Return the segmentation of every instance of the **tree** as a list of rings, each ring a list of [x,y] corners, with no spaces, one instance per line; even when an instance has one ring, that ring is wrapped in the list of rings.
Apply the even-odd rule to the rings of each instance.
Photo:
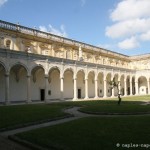
[[[119,85],[120,87],[120,81],[116,82],[115,80],[115,76],[112,81],[109,82],[110,86],[111,84],[111,89],[115,88],[116,87],[118,91],[118,105],[122,104],[121,103],[121,97],[120,90]]]

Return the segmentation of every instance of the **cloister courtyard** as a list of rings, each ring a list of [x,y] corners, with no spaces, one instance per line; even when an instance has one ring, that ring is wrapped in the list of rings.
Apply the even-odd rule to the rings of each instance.
[[[9,146],[9,149],[15,149],[16,143],[20,145],[26,149],[53,149],[76,150],[82,150],[86,149],[91,150],[97,150],[101,149],[103,150],[130,149],[148,149],[150,146],[150,107],[149,103],[150,97],[149,95],[142,96],[122,97],[121,105],[117,105],[117,98],[111,98],[103,100],[102,99],[96,100],[89,100],[87,101],[83,100],[74,102],[72,101],[49,103],[27,104],[17,104],[8,106],[0,105],[0,137],[6,139],[8,143],[5,147]],[[4,148],[2,142],[1,140],[0,144],[0,148]],[[15,141],[13,144],[9,145],[10,140]]]

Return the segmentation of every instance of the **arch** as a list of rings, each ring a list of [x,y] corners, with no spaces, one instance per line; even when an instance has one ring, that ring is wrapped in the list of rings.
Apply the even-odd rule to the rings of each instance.
[[[50,73],[54,70],[58,70],[61,75],[61,69],[57,66],[53,66],[49,69],[48,74],[52,74]]]
[[[85,76],[85,70],[84,69],[80,69],[78,70],[77,70],[76,74],[77,76],[79,72],[83,72]]]
[[[5,72],[5,73],[9,71],[8,70],[5,65],[1,60],[0,63],[0,64],[3,68]]]
[[[95,74],[95,70],[89,70],[87,74],[89,76],[90,73],[94,73],[94,77],[96,73]]]
[[[130,90],[131,92],[130,87],[131,89],[130,84],[130,82],[131,76],[128,74],[125,79],[126,84],[126,88],[125,91],[126,89],[126,94],[129,95],[130,95]]]
[[[106,96],[110,97],[112,94],[112,90],[110,84],[111,79],[112,75],[112,73],[110,72],[106,74],[106,83],[107,81],[106,88]]]
[[[85,73],[84,69],[79,69],[76,74],[77,80],[77,96],[80,100],[80,98],[84,98],[85,96]]]
[[[48,74],[49,76],[49,85],[50,95],[48,96],[50,100],[51,99],[55,99],[53,100],[60,99],[61,95],[61,91],[60,88],[61,86],[60,77],[64,77],[62,76],[61,75],[61,69],[57,66],[52,66],[49,70]]]
[[[46,70],[44,66],[40,64],[37,64],[33,66],[32,67],[30,71],[30,74],[32,74],[32,72],[39,68],[42,68],[44,72],[45,75],[45,70]]]
[[[70,66],[70,68],[68,67],[64,70],[63,74],[64,80],[64,98],[67,99],[73,99],[73,92],[74,84],[73,80],[74,74],[73,70]]]
[[[0,95],[0,102],[5,102],[5,89],[6,91],[5,87],[6,89],[6,84],[5,79],[6,81],[5,76],[6,72],[7,73],[5,64],[2,62],[0,62],[0,92],[1,90]]]
[[[103,97],[104,95],[104,72],[100,71],[99,73],[98,71],[98,77],[97,75],[98,83],[98,95],[99,97]]]
[[[63,74],[64,75],[67,70],[68,72],[68,70],[72,72],[73,76],[74,74],[74,69],[72,67],[68,67],[64,69]]]
[[[121,95],[125,95],[125,83],[124,85],[125,76],[126,75],[122,74],[120,76],[120,93]]]
[[[10,100],[13,101],[26,101],[27,99],[27,79],[28,69],[25,64],[18,62],[13,64],[12,64],[9,69],[10,69],[10,73],[9,77],[10,81]],[[20,94],[16,94],[16,90],[18,93]]]
[[[141,95],[149,93],[148,92],[147,78],[144,76],[139,76],[138,79],[138,88],[140,96]]]
[[[95,96],[95,72],[92,70],[91,69],[88,73],[88,94],[89,98],[94,98]]]
[[[112,72],[107,72],[105,75],[106,79],[108,75],[112,76]]]
[[[9,69],[9,73],[10,72],[12,68],[18,65],[22,66],[26,71],[28,75],[29,71],[28,67],[24,64],[20,62],[18,62],[13,64],[12,64]]]

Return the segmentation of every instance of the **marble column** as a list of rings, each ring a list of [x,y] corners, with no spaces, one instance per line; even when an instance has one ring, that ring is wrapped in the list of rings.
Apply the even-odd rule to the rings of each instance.
[[[49,81],[48,83],[48,77],[50,76],[46,75],[45,78],[45,102],[48,102],[48,85]]]
[[[5,74],[5,104],[8,105],[10,103],[9,98],[9,74]]]
[[[130,80],[130,96],[134,95],[132,94],[132,90],[133,92],[132,87],[133,89],[132,84],[132,77]]]
[[[88,78],[85,78],[85,99],[86,99],[90,98],[88,96]]]
[[[31,99],[31,76],[29,75],[27,75],[27,103],[31,103],[32,102]]]
[[[73,100],[77,100],[77,78],[74,78],[74,96]]]
[[[138,87],[138,81],[135,81],[135,88],[136,92],[135,90],[135,95],[138,95],[139,94]]]
[[[127,86],[126,77],[124,80],[124,96],[127,96]]]
[[[150,94],[150,83],[149,78],[147,78],[147,82],[148,92],[147,94]]]
[[[60,79],[60,99],[63,100],[64,100],[64,78],[62,76]]]
[[[98,97],[98,81],[99,80],[95,79],[95,99],[99,98]]]
[[[107,82],[105,78],[104,81],[104,96],[102,97],[106,98],[107,96]]]

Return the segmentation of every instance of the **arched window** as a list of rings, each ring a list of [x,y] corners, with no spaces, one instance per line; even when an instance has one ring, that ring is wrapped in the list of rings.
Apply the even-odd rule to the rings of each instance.
[[[11,43],[11,41],[10,40],[6,40],[6,48],[9,49],[10,49]]]

